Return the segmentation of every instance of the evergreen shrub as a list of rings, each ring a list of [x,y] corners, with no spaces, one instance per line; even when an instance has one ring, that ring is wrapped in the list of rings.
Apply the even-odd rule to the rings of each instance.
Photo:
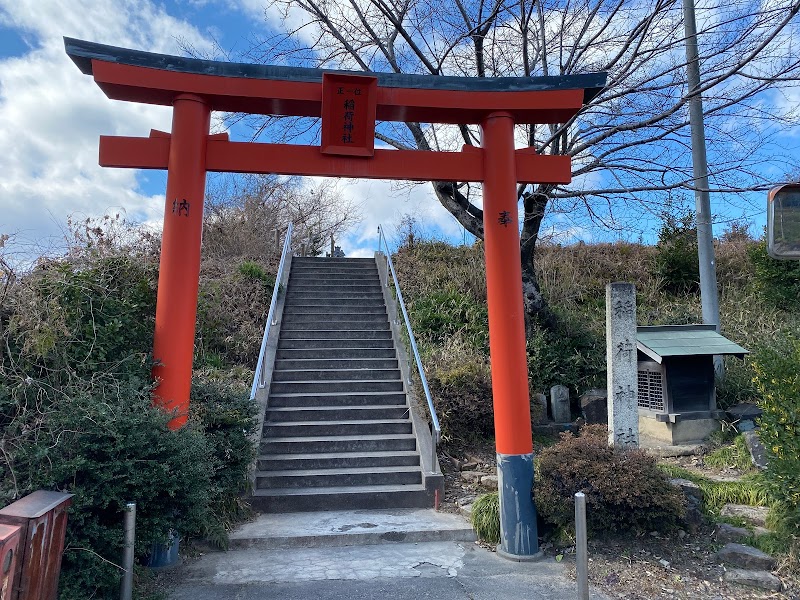
[[[792,260],[777,260],[772,258],[767,254],[766,241],[762,239],[760,242],[749,247],[748,252],[755,274],[755,280],[754,285],[759,296],[782,310],[792,310],[800,308],[800,262]]]
[[[640,450],[618,450],[608,446],[605,426],[587,426],[582,429],[578,437],[564,432],[559,443],[544,449],[539,456],[538,475],[534,489],[535,501],[539,512],[546,521],[561,527],[572,527],[574,522],[574,494],[580,491],[586,495],[588,529],[591,533],[668,531],[678,526],[685,512],[685,501],[680,490],[672,486],[666,477],[657,467],[656,460]]]
[[[237,517],[238,499],[252,452],[248,438],[256,409],[242,384],[233,388],[214,381],[196,381],[193,392],[194,409],[187,426],[174,432],[166,428],[170,416],[152,406],[151,352],[157,269],[153,262],[127,248],[117,252],[104,246],[102,253],[95,248],[57,260],[42,261],[31,273],[15,279],[5,287],[0,322],[0,507],[41,488],[74,493],[67,523],[67,533],[60,588],[60,600],[117,597],[119,586],[123,512],[126,501],[137,502],[137,556],[144,557],[154,542],[163,542],[172,528],[182,536],[208,535],[224,544],[225,525]]]
[[[682,294],[698,292],[699,286],[699,266],[698,261],[697,230],[693,213],[689,212],[680,217],[669,214],[665,214],[662,219],[662,224],[658,234],[657,253],[653,260],[654,274],[659,277],[662,289],[673,294]]]

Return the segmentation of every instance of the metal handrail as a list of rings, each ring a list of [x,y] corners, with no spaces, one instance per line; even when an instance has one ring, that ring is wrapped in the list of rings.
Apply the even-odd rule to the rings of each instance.
[[[437,447],[441,440],[441,428],[437,417],[432,398],[424,372],[412,328],[401,292],[397,276],[391,259],[391,255],[384,235],[382,226],[378,225],[379,239],[379,250],[382,242],[386,252],[387,263],[393,279],[398,301],[402,312],[408,334],[411,347],[427,402],[431,418],[432,438],[432,468],[433,472],[438,472]]]
[[[265,326],[255,373],[251,389],[250,399],[254,401],[258,389],[262,389],[266,386],[266,382],[263,377],[265,356],[270,327],[277,324],[275,317],[275,313],[280,285],[287,256],[291,255],[291,245],[293,226],[291,221],[287,227],[286,236],[276,277],[269,310]]]

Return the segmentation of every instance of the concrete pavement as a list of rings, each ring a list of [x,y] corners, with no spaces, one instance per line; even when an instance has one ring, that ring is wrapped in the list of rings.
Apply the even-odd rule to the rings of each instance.
[[[510,599],[572,600],[576,599],[576,584],[564,577],[564,567],[550,557],[538,562],[517,563],[503,559],[470,541],[474,535],[460,516],[426,510],[388,510],[327,513],[297,513],[285,515],[264,515],[256,522],[243,526],[233,535],[231,551],[209,553],[196,560],[187,561],[171,574],[170,600],[251,600],[269,598],[292,600],[375,599],[400,600],[426,598],[441,600],[487,600]],[[592,599],[607,600],[606,596],[593,592]],[[416,541],[401,541],[405,536]]]

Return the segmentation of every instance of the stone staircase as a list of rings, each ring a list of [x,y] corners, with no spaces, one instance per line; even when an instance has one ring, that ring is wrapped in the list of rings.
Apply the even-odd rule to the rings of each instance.
[[[252,502],[255,509],[272,512],[433,506],[433,490],[441,487],[441,474],[433,475],[431,465],[423,465],[418,437],[427,433],[425,422],[411,413],[395,343],[397,338],[388,317],[385,294],[375,259],[292,258],[271,380],[269,386]]]

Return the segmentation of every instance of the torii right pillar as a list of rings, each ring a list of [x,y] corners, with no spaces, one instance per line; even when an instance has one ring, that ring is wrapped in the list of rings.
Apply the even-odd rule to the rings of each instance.
[[[514,120],[509,113],[495,112],[482,121],[482,142],[484,166],[483,198],[484,206],[484,235],[491,365],[500,511],[501,540],[497,550],[499,555],[514,560],[532,560],[540,556],[538,545],[537,516],[532,493],[534,470],[523,303],[514,136]]]

